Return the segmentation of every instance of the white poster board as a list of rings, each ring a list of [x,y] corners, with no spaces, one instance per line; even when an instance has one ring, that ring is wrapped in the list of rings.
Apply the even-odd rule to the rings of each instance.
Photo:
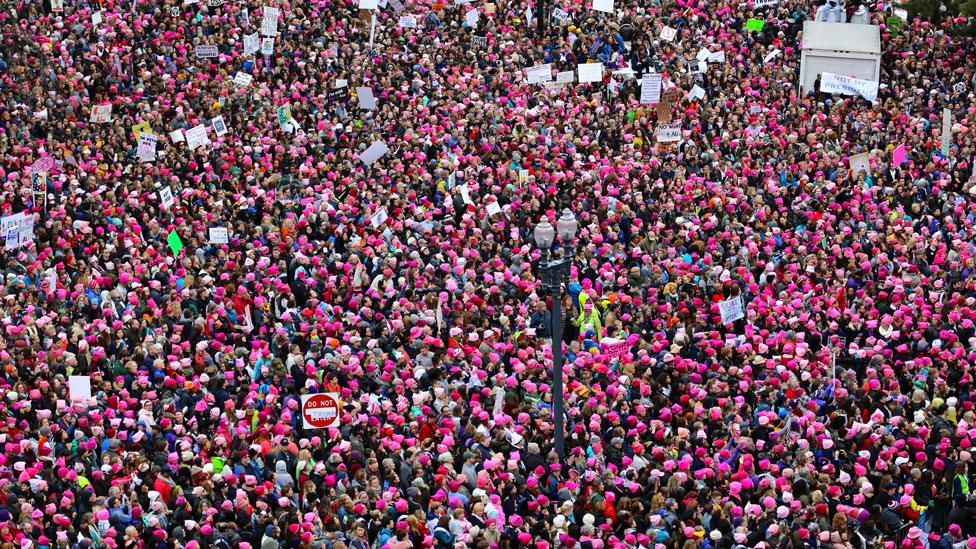
[[[33,230],[34,222],[34,216],[26,211],[11,215],[0,218],[0,238],[3,238],[5,243],[4,250],[13,250],[30,244],[34,239],[34,234]]]
[[[399,16],[398,26],[402,28],[417,28],[417,22],[416,17],[412,16]]]
[[[680,140],[681,136],[681,122],[673,122],[666,124],[659,124],[656,129],[656,140],[661,143],[676,142]]]
[[[608,13],[614,13],[614,0],[593,0],[592,5],[592,10]]]
[[[72,402],[83,402],[92,397],[91,380],[90,376],[69,376],[69,397]]]
[[[863,153],[849,157],[849,161],[850,167],[855,178],[863,169],[869,176],[870,174],[869,153]]]
[[[206,144],[210,141],[207,135],[207,130],[205,125],[201,124],[186,131],[185,136],[187,145],[191,151],[198,147]]]
[[[219,54],[218,51],[218,47],[215,45],[198,45],[194,47],[195,56],[198,58],[217,58]]]
[[[556,83],[558,84],[573,83],[575,80],[575,71],[562,71],[557,73],[556,78]]]
[[[277,36],[278,19],[280,12],[280,8],[264,6],[262,12],[261,35],[268,37],[272,37]]]
[[[245,57],[249,57],[258,51],[260,47],[260,37],[258,33],[252,33],[254,34],[244,36],[243,41],[243,54]]]
[[[223,116],[216,116],[212,121],[212,125],[214,130],[217,137],[221,137],[229,132],[222,117]]]
[[[210,244],[225,244],[229,243],[229,238],[228,229],[225,227],[212,227],[208,229],[208,236]]]
[[[370,87],[356,87],[357,100],[360,108],[367,110],[376,110],[376,100],[373,92]]]
[[[848,95],[860,95],[870,101],[876,100],[879,87],[879,82],[869,81],[827,72],[823,72],[821,75],[820,91],[826,93]]]
[[[641,95],[640,100],[641,104],[652,104],[660,102],[662,81],[663,75],[656,73],[643,75],[641,82]]]
[[[385,155],[388,150],[387,145],[381,139],[375,142],[359,156],[360,161],[369,166],[384,155]]]
[[[744,317],[744,311],[741,296],[737,296],[727,300],[719,302],[719,307],[721,318],[723,324],[729,324]]]
[[[603,74],[603,63],[585,63],[578,65],[578,81],[581,83],[598,82],[602,82]]]
[[[674,41],[677,34],[677,29],[672,28],[665,25],[660,32],[659,37],[663,40],[670,42]]]
[[[249,86],[253,79],[252,75],[243,71],[236,72],[233,82],[239,88],[245,88]]]
[[[156,135],[141,131],[138,143],[137,156],[142,162],[150,162],[156,160],[156,149],[158,138]]]
[[[160,202],[163,209],[170,209],[175,203],[175,198],[171,188],[167,186],[161,189],[158,194],[159,194]]]
[[[552,80],[551,64],[544,64],[526,68],[526,81],[530,84],[535,84],[547,82]]]
[[[90,122],[95,123],[106,123],[111,121],[111,117],[113,106],[111,103],[104,103],[102,104],[96,105],[91,108],[90,118]]]

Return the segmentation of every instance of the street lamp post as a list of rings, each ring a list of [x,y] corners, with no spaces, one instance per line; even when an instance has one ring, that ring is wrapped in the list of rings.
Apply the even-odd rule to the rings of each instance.
[[[546,219],[542,219],[534,228],[534,237],[536,244],[544,254],[539,266],[542,288],[552,297],[551,322],[551,330],[553,362],[552,385],[554,426],[555,434],[554,447],[561,461],[565,456],[563,385],[563,361],[561,307],[562,288],[568,280],[573,257],[572,241],[577,234],[577,220],[570,209],[564,209],[554,228]],[[550,252],[557,233],[563,245],[561,257],[555,257]]]

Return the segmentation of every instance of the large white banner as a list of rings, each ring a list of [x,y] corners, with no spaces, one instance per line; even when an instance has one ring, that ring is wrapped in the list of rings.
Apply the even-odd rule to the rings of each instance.
[[[879,86],[879,82],[864,80],[840,75],[833,73],[825,72],[821,74],[820,92],[848,95],[860,95],[870,101],[874,101],[877,97]]]
[[[641,95],[640,100],[641,104],[651,104],[660,102],[662,79],[662,74],[652,73],[643,76],[641,82]]]

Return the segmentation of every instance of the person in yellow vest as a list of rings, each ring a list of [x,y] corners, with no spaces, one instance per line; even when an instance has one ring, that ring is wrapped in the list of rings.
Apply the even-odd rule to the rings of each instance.
[[[965,462],[957,462],[955,469],[955,473],[950,490],[950,497],[954,498],[958,496],[963,496],[968,498],[970,491],[966,468],[967,466]]]
[[[598,344],[603,335],[602,330],[602,319],[600,313],[594,306],[592,302],[588,301],[582,304],[582,311],[579,316],[574,322],[574,325],[580,328],[580,333],[584,333],[592,329],[596,335],[595,339]]]

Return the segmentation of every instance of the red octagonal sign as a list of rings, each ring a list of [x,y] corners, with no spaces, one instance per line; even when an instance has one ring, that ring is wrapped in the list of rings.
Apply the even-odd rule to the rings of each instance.
[[[340,402],[338,398],[338,393],[320,393],[311,395],[302,395],[302,415],[305,428],[326,428],[338,425],[340,414]]]

